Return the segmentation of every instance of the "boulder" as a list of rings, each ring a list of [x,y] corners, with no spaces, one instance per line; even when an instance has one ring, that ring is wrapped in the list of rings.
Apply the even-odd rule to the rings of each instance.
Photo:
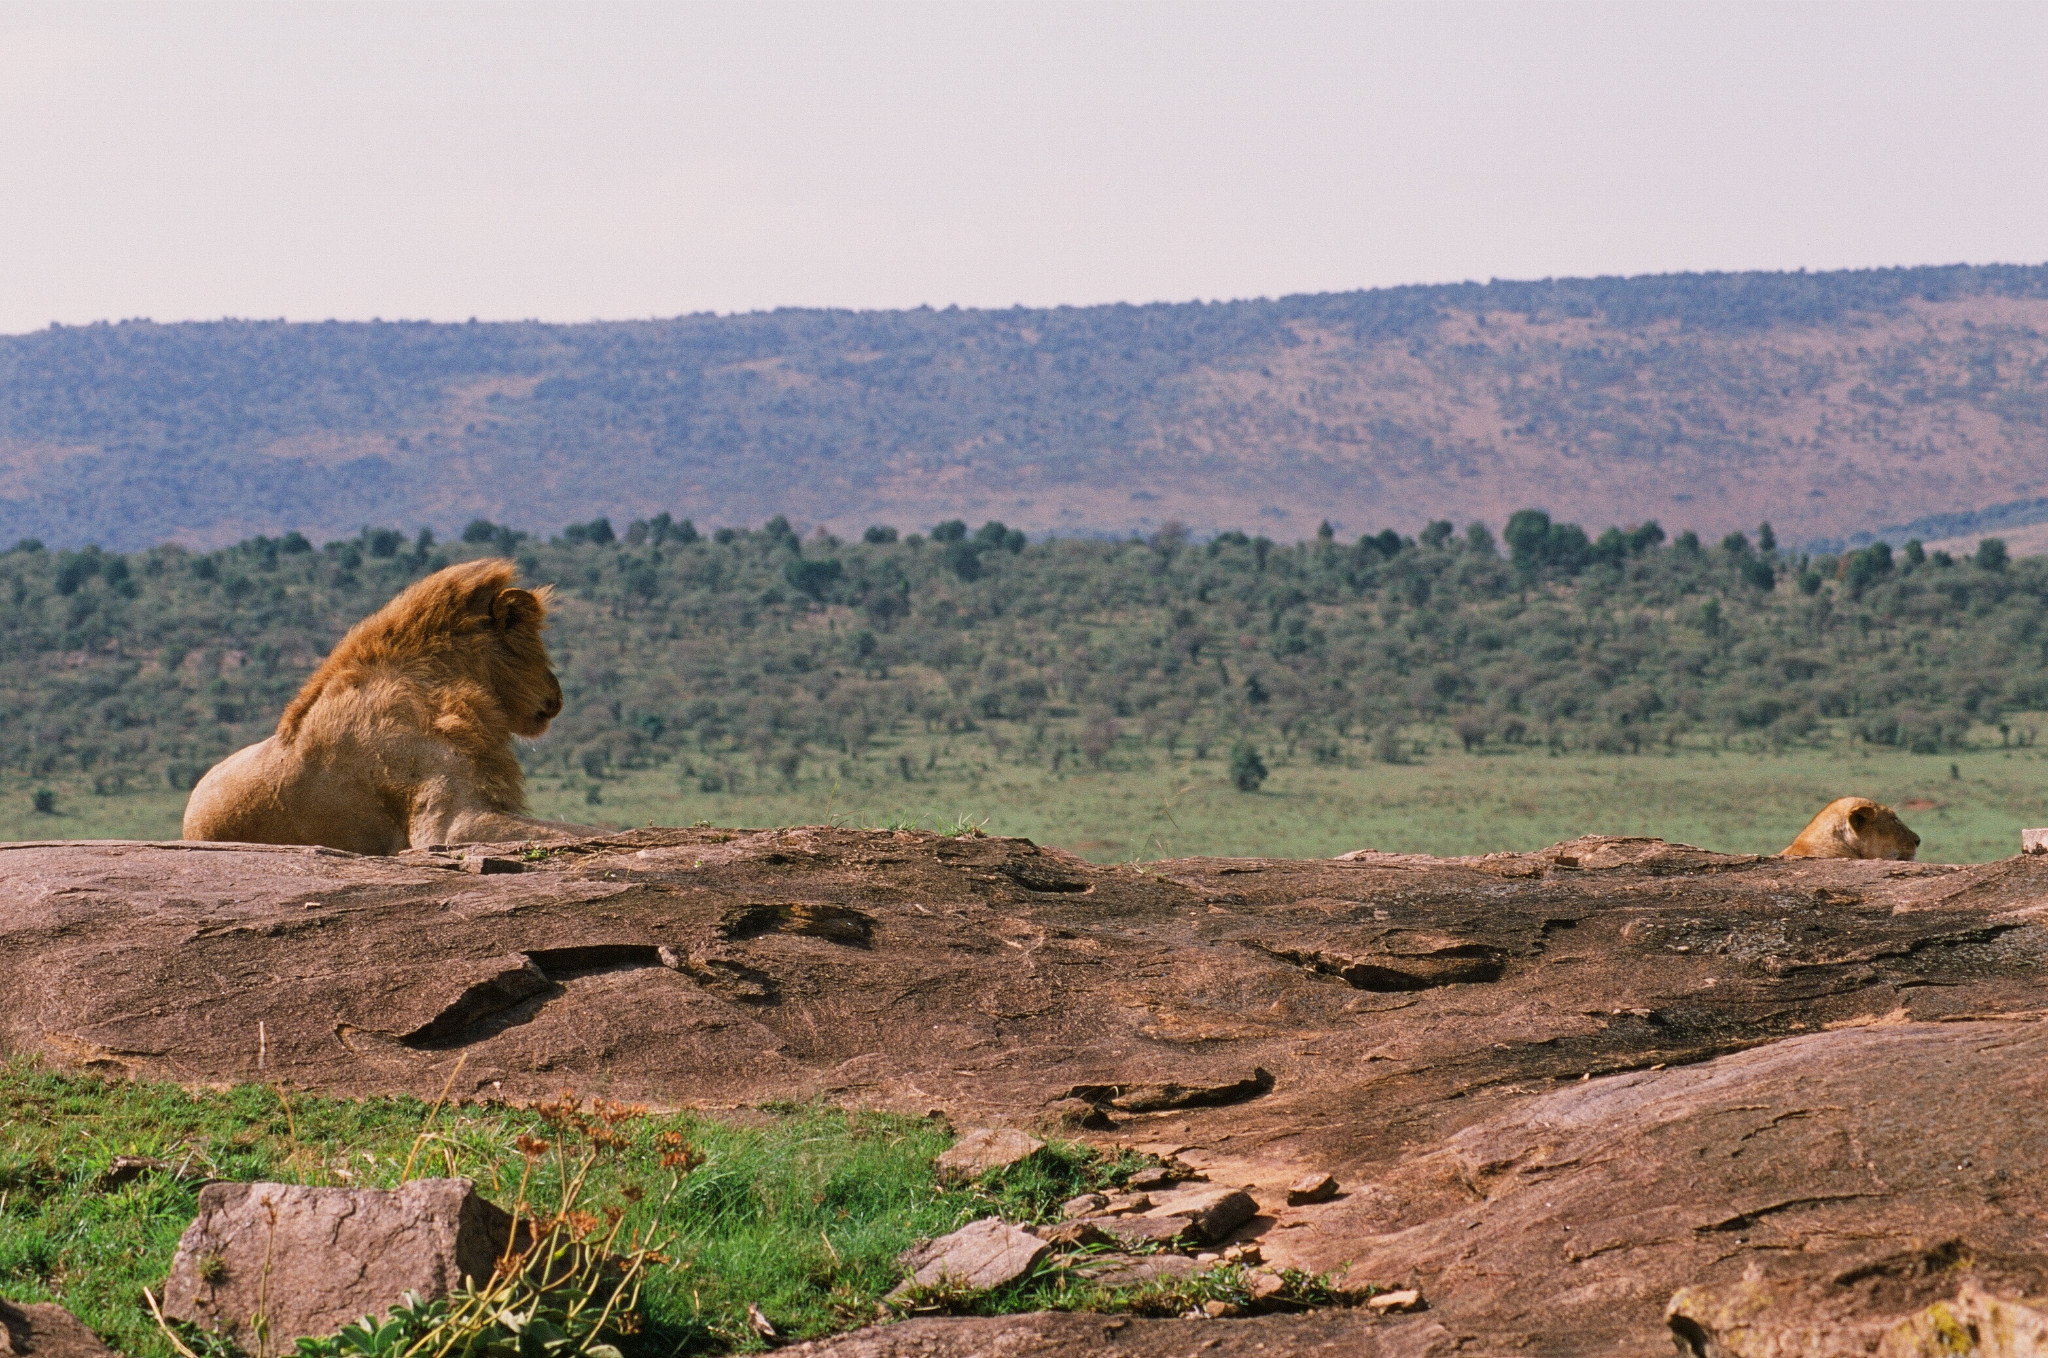
[[[1949,1358],[1961,1351],[1979,1358],[2048,1358],[2048,1310],[1997,1297],[1973,1285],[1965,1285],[1954,1299],[1937,1303],[1897,1325],[1878,1345],[1877,1358]]]
[[[908,1251],[902,1261],[911,1274],[910,1283],[924,1288],[948,1284],[980,1290],[994,1289],[1029,1274],[1050,1251],[1050,1244],[1029,1233],[989,1216]]]
[[[226,1334],[250,1352],[256,1350],[255,1318],[265,1315],[269,1348],[289,1347],[300,1337],[326,1335],[366,1315],[380,1316],[410,1291],[432,1300],[469,1279],[486,1282],[509,1240],[510,1216],[480,1196],[468,1179],[412,1180],[392,1191],[313,1187],[268,1183],[214,1183],[201,1190],[198,1215],[181,1237],[164,1290],[165,1314]]]
[[[939,1177],[946,1182],[969,1182],[992,1170],[1010,1167],[1036,1154],[1046,1144],[1022,1132],[1011,1129],[984,1128],[970,1131],[939,1157],[935,1163]]]
[[[1666,1321],[1681,1353],[1695,1358],[1897,1358],[2048,1358],[2048,1311],[2005,1294],[2023,1280],[2000,1275],[1995,1260],[1977,1260],[1953,1248],[1939,1248],[1919,1258],[1884,1258],[1834,1276],[1799,1271],[1769,1275],[1754,1266],[1736,1283],[1687,1286],[1674,1294],[1666,1308]],[[1993,1287],[1969,1279],[1956,1288],[1952,1274],[1986,1273]],[[1930,1292],[1948,1294],[1923,1305]]]
[[[1261,1097],[1273,1089],[1276,1079],[1269,1071],[1259,1068],[1241,1077],[1216,1083],[1190,1084],[1173,1081],[1124,1084],[1077,1085],[1067,1092],[1066,1099],[1082,1101],[1091,1105],[1135,1113],[1227,1106]]]
[[[1286,1201],[1289,1206],[1309,1205],[1326,1201],[1335,1196],[1339,1185],[1333,1176],[1324,1173],[1315,1173],[1302,1177],[1287,1189]]]
[[[1117,1125],[1100,1107],[1080,1099],[1060,1098],[1047,1105],[1036,1122],[1039,1126],[1053,1132],[1069,1132],[1087,1130],[1112,1130]]]
[[[47,1303],[15,1304],[0,1298],[0,1354],[10,1358],[119,1358],[88,1326],[60,1306]]]

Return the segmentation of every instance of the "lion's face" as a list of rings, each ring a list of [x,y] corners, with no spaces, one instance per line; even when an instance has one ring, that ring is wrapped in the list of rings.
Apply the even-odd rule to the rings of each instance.
[[[1866,803],[1852,808],[1847,815],[1847,839],[1860,858],[1912,861],[1916,854],[1921,838],[1902,822],[1890,808],[1880,804]]]
[[[563,692],[549,661],[541,635],[546,613],[546,588],[537,593],[509,587],[496,593],[488,605],[495,641],[492,656],[493,688],[514,735],[531,738],[541,736],[563,708]]]

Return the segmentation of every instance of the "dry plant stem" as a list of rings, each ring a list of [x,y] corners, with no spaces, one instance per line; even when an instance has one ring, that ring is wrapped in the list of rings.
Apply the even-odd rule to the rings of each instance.
[[[293,1174],[301,1186],[305,1186],[305,1175],[299,1164],[300,1152],[300,1145],[295,1123],[295,1118],[289,1098],[281,1083],[271,1085],[279,1100],[287,1120],[290,1149],[288,1163]]]
[[[467,1059],[467,1053],[459,1056],[441,1092],[431,1107],[422,1123],[421,1129],[409,1153],[399,1179],[400,1184],[409,1181],[416,1156],[429,1134],[433,1121],[444,1104]]]
[[[252,1322],[258,1341],[258,1358],[267,1358],[270,1333],[267,1305],[268,1289],[273,1269],[277,1213],[274,1200],[266,1196],[262,1201],[268,1224],[265,1258],[260,1278],[256,1313]]]
[[[167,1340],[182,1358],[198,1358],[198,1356],[180,1337],[164,1316],[156,1296],[146,1286],[143,1290],[143,1296],[153,1318]]]

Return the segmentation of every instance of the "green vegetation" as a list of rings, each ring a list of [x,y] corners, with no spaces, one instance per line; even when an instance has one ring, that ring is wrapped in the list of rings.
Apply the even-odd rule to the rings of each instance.
[[[390,1188],[406,1177],[465,1175],[554,1235],[556,1269],[619,1280],[588,1261],[640,1254],[638,1327],[572,1315],[574,1299],[554,1298],[543,1320],[586,1344],[602,1333],[628,1354],[698,1353],[762,1347],[747,1310],[753,1304],[783,1336],[807,1337],[874,1320],[882,1297],[902,1279],[896,1258],[912,1243],[994,1212],[1019,1223],[1057,1218],[1059,1202],[1079,1192],[1119,1185],[1148,1160],[1056,1143],[1025,1164],[962,1187],[940,1187],[931,1164],[952,1138],[935,1122],[819,1107],[769,1109],[717,1119],[563,1100],[529,1109],[480,1104],[433,1109],[413,1098],[338,1100],[260,1086],[201,1091],[58,1074],[21,1060],[0,1066],[0,1291],[13,1301],[59,1300],[133,1358],[174,1358],[170,1341],[151,1319],[142,1289],[159,1289],[179,1235],[196,1212],[196,1177]],[[957,1300],[981,1309],[1182,1309],[1243,1284],[1235,1272],[1193,1286],[1210,1290],[1191,1300],[1183,1285],[1107,1291],[1064,1269],[1050,1269],[1001,1295]],[[488,1339],[488,1309],[456,1300],[401,1316],[384,1341],[409,1343],[431,1325],[470,1316],[465,1335]],[[155,1157],[173,1168],[113,1183],[107,1173],[118,1155]],[[313,1348],[328,1358],[382,1351],[372,1330]],[[906,1307],[940,1309],[948,1299],[919,1294]],[[1298,1279],[1296,1295],[1314,1301],[1317,1280]],[[611,1294],[594,1285],[570,1292],[602,1301]]]
[[[1961,818],[1953,849],[1930,834],[1928,857],[2004,854],[2036,804],[2026,779],[2048,688],[2048,559],[2007,560],[1994,539],[1969,561],[1881,544],[1833,558],[1789,554],[1734,534],[1714,547],[1646,525],[1594,535],[1528,510],[1506,525],[1507,558],[1483,526],[1282,545],[1232,532],[1200,545],[1171,529],[1144,541],[1025,541],[1002,525],[800,542],[784,521],[703,538],[685,521],[580,524],[548,543],[480,521],[455,545],[378,529],[316,550],[301,538],[259,539],[215,553],[0,552],[0,834],[24,838],[173,835],[183,793],[213,760],[268,733],[285,701],[344,628],[422,574],[460,556],[505,550],[560,594],[551,636],[569,706],[549,737],[524,749],[537,807],[547,814],[622,824],[971,818],[1106,857],[1198,852],[1318,852],[1359,843],[1447,852],[1528,846],[1534,835],[1625,828],[1734,848],[1775,849],[1825,799],[1849,789]]]

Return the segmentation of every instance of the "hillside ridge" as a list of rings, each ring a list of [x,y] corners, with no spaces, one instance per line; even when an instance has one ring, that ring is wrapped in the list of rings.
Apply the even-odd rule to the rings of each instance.
[[[505,521],[687,514],[706,525],[757,523],[776,512],[831,531],[997,517],[1037,535],[1127,534],[1178,520],[1200,533],[1241,527],[1302,539],[1324,518],[1346,532],[1446,518],[1495,522],[1531,503],[1588,522],[1680,519],[1714,534],[1770,518],[1789,542],[1845,541],[1926,515],[1969,515],[2029,498],[2048,462],[2048,264],[1795,273],[1735,273],[1451,284],[1216,303],[872,312],[798,310],[594,324],[244,321],[95,324],[0,338],[0,537],[129,550],[169,540],[203,548],[295,529],[319,540],[390,521],[448,531],[479,515]]]

